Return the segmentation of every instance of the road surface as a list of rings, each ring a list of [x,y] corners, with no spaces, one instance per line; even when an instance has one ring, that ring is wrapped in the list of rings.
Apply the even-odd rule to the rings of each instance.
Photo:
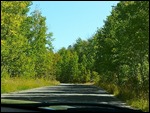
[[[10,94],[3,94],[1,95],[1,99],[11,99],[24,100],[28,100],[42,102],[73,102],[90,103],[100,103],[116,105],[116,106],[131,107],[129,106],[128,106],[124,103],[119,100],[111,94],[109,94],[104,90],[93,85],[74,84],[69,84],[61,83],[60,85],[56,86],[49,86],[37,88],[32,89],[28,90],[21,91],[9,93]]]

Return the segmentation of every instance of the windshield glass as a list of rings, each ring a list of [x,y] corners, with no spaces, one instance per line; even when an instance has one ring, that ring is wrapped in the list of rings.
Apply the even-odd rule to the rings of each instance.
[[[135,109],[139,109],[143,111],[149,111],[149,1],[82,1],[8,1],[1,1],[1,59],[1,102],[4,104],[27,104],[40,105],[59,104],[73,108],[79,105],[84,104],[86,106],[114,107]],[[57,108],[57,105],[53,107],[53,109]],[[67,105],[69,102],[72,106]]]

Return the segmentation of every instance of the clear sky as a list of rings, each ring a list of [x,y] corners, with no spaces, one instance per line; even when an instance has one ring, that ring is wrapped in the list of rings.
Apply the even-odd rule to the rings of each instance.
[[[79,37],[84,40],[89,38],[96,32],[97,28],[101,28],[104,25],[103,20],[106,20],[106,17],[110,15],[112,8],[111,6],[116,6],[119,1],[33,1],[33,5],[32,5],[29,13],[36,9],[36,8],[40,10],[42,13],[42,15],[46,17],[46,23],[48,28],[48,32],[53,32],[53,35],[54,41],[52,42],[54,47],[54,51],[56,51],[62,48],[62,47],[66,47],[66,48],[70,45],[74,44]]]

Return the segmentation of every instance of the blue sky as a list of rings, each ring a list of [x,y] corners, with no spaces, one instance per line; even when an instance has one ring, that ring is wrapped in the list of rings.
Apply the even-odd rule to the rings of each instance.
[[[66,48],[70,45],[74,44],[79,37],[85,40],[89,38],[96,32],[97,28],[101,28],[104,25],[103,20],[106,20],[106,17],[110,15],[112,8],[111,6],[116,6],[119,1],[33,1],[33,5],[32,5],[29,13],[33,11],[37,8],[38,9],[42,12],[42,15],[46,17],[46,23],[48,28],[48,32],[53,32],[53,35],[54,41],[52,42],[54,47],[54,51],[56,51],[62,48],[62,47],[66,47]]]

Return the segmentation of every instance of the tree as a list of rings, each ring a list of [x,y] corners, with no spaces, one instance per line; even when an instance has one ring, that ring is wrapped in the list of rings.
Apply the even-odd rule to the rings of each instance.
[[[100,29],[97,31],[96,38],[98,42],[97,44],[96,65],[96,69],[105,81],[111,82],[120,86],[129,84],[131,85],[133,89],[137,89],[145,84],[149,78],[147,75],[148,75],[148,67],[149,63],[148,58],[149,54],[148,52],[148,48],[149,40],[148,42],[149,33],[148,29],[149,29],[149,15],[148,11],[149,11],[148,7],[149,3],[145,1],[136,2],[134,1],[123,2],[125,1],[118,3],[116,7],[113,7],[113,9],[110,16],[108,16],[104,26]]]
[[[52,64],[51,61],[52,63],[51,56],[52,58],[54,57],[49,55],[53,53],[51,53],[53,48],[51,43],[52,39],[51,40],[52,33],[47,34],[47,29],[46,24],[45,22],[46,18],[42,16],[40,11],[39,10],[35,10],[30,17],[31,22],[30,25],[31,23],[30,30],[30,36],[28,40],[29,44],[30,42],[31,50],[31,56],[34,58],[35,66],[36,77],[45,77],[49,76],[48,72],[50,68],[50,64]]]
[[[30,65],[31,59],[27,57],[26,56],[26,52],[25,52],[28,47],[27,39],[26,38],[21,31],[22,24],[26,18],[26,14],[29,10],[29,6],[31,5],[31,2],[12,2],[2,1],[1,4],[2,7],[1,12],[1,40],[3,40],[4,44],[2,47],[2,57],[1,55],[2,64],[1,66],[3,70],[1,71],[5,70],[9,75],[14,77],[17,76],[22,76],[26,74],[29,75],[33,68],[31,68],[32,66]],[[24,72],[26,69],[26,73]],[[6,76],[4,75],[3,75],[1,76]]]
[[[7,75],[11,77],[24,77],[28,78],[32,77],[35,78],[39,77],[50,78],[55,78],[54,75],[55,72],[53,68],[53,54],[52,37],[52,33],[47,33],[46,21],[45,23],[46,18],[42,16],[40,11],[36,10],[32,12],[31,16],[27,16],[27,12],[29,11],[29,7],[32,3],[33,2],[24,1],[20,2],[16,1],[17,2],[13,2],[1,1],[2,5],[1,14],[2,17],[1,22],[1,33],[2,53],[1,57],[2,63],[1,67],[2,69],[2,77],[6,76]]]

